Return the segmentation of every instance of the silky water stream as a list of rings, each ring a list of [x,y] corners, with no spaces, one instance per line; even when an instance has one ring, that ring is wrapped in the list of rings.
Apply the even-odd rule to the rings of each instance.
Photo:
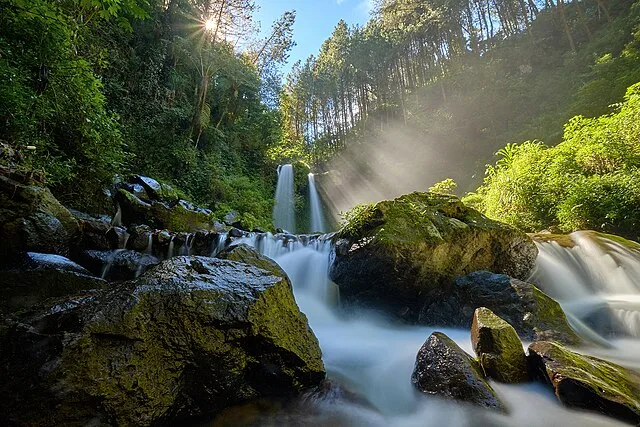
[[[338,290],[328,277],[332,247],[327,236],[296,238],[266,233],[235,240],[232,244],[249,244],[278,263],[287,273],[292,281],[297,302],[319,340],[329,379],[354,393],[326,393],[307,398],[297,410],[283,409],[254,413],[248,418],[220,417],[213,425],[380,426],[613,426],[622,424],[612,419],[593,413],[565,408],[558,402],[550,389],[539,383],[516,385],[492,384],[509,409],[507,416],[461,403],[425,396],[413,389],[410,380],[417,351],[431,333],[436,330],[444,332],[466,351],[473,355],[469,330],[436,327],[399,325],[374,313],[363,311],[345,313],[338,310]],[[576,233],[570,236],[572,244],[562,246],[555,242],[539,243],[540,253],[535,274],[531,279],[560,301],[575,327],[591,341],[600,343],[581,351],[632,367],[640,367],[640,251],[594,234]]]

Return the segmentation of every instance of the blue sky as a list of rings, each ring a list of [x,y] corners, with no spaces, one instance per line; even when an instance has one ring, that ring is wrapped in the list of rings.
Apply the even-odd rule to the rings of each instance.
[[[287,10],[296,10],[297,15],[294,27],[294,38],[297,43],[290,53],[289,63],[283,69],[286,73],[297,60],[305,60],[310,54],[317,54],[323,41],[329,36],[340,19],[344,19],[348,25],[367,23],[369,16],[372,0],[255,0],[260,9],[256,15],[257,20],[261,22],[262,33],[266,33],[271,29],[271,24]]]

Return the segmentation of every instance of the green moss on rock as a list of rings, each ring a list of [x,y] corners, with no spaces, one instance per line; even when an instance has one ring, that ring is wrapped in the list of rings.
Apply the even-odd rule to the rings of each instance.
[[[640,423],[640,373],[601,359],[576,353],[565,348],[558,343],[541,341],[531,344],[529,348],[529,363],[534,374],[552,386],[558,399],[565,405],[599,412],[636,425]]]
[[[526,359],[521,342],[514,328],[487,308],[482,307],[475,310],[471,331],[472,345],[486,376],[502,382],[509,383],[519,383],[529,379]]]
[[[466,206],[456,196],[415,192],[395,199],[357,207],[346,215],[346,220],[336,237],[336,259],[331,272],[332,278],[340,287],[342,296],[348,300],[375,306],[385,306],[395,312],[403,312],[409,320],[416,320],[421,306],[429,297],[443,294],[456,277],[478,270],[488,270],[522,278],[527,277],[535,263],[537,248],[527,235],[509,226],[487,218],[475,210]]]
[[[55,343],[48,359],[58,361],[44,377],[13,382],[13,392],[23,400],[19,406],[4,402],[6,412],[17,421],[32,423],[44,415],[31,400],[37,394],[49,404],[52,418],[59,424],[78,418],[86,422],[86,412],[97,414],[118,425],[150,425],[219,411],[227,407],[261,397],[287,397],[318,384],[325,376],[318,343],[294,299],[288,279],[246,264],[202,257],[175,257],[160,264],[139,278],[77,302],[61,302],[22,322],[38,329],[38,337],[31,346],[4,345],[0,355],[5,376],[13,378],[26,373],[12,370],[19,357],[34,363],[36,373],[45,361],[33,361],[32,348],[44,341]],[[19,389],[21,383],[34,384],[38,386]],[[18,332],[13,342],[24,336]],[[23,407],[36,408],[24,413]]]

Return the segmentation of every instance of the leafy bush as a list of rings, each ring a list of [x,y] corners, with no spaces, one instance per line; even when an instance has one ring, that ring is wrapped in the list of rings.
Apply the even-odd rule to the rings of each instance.
[[[563,141],[555,147],[549,147],[540,142],[530,141],[518,145],[510,144],[496,154],[501,157],[495,165],[487,167],[484,184],[473,195],[466,198],[490,217],[507,222],[528,231],[534,231],[554,225],[566,231],[588,228],[621,234],[637,239],[640,222],[640,89],[640,83],[628,88],[624,102],[618,105],[614,113],[595,118],[575,117],[566,124]]]

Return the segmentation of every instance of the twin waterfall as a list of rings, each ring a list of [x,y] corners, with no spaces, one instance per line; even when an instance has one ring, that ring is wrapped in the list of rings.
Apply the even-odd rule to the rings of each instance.
[[[295,214],[294,181],[294,173],[292,164],[280,165],[277,170],[278,176],[275,198],[275,203],[273,211],[274,226],[292,233],[296,233]]]
[[[290,233],[297,233],[295,211],[296,213],[295,192],[294,190],[295,184],[294,168],[291,164],[279,165],[277,170],[278,176],[273,213],[274,226]],[[309,232],[326,232],[323,216],[321,201],[315,183],[315,177],[313,173],[308,173],[309,200],[310,212]]]

